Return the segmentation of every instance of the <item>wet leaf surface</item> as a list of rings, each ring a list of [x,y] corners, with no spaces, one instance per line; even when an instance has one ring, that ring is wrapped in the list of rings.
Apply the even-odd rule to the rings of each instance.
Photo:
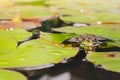
[[[12,36],[11,38],[11,34],[10,36],[7,32],[3,31],[0,31],[0,48],[1,52],[2,50],[6,51],[5,50],[15,49],[17,44],[17,42]],[[9,40],[9,41],[8,42],[8,40]]]
[[[52,44],[48,42],[48,43],[44,41],[36,40],[32,40],[34,41],[29,41],[22,44],[16,49],[12,52],[10,54],[8,53],[1,55],[0,62],[0,67],[3,68],[8,68],[12,67],[10,68],[19,67],[34,66],[48,64],[52,63],[56,63],[62,60],[62,58],[69,57],[70,57],[76,54],[77,50],[72,48],[68,48],[62,47],[56,44]]]
[[[91,61],[95,64],[97,65],[98,64],[102,64],[102,67],[108,70],[110,70],[120,72],[119,70],[120,64],[119,66],[120,58],[119,60],[120,55],[119,52],[91,52],[91,53],[87,55],[87,59]]]
[[[22,80],[27,80],[27,78],[25,76],[18,72],[7,70],[0,69],[0,79],[3,80],[19,80],[17,79]]]
[[[27,38],[33,34],[22,29],[18,29],[20,28],[12,30],[11,31],[7,31],[9,35],[10,34],[15,40],[20,41],[26,38]]]
[[[107,13],[103,12],[101,13],[79,13],[79,15],[76,15],[72,14],[75,16],[69,17],[61,17],[61,19],[68,21],[76,22],[87,23],[91,23],[104,22],[120,22],[120,19],[117,17],[120,16],[119,14],[109,13],[105,12]]]
[[[77,36],[79,34],[73,34],[61,33],[62,34],[58,33],[42,33],[41,35],[41,39],[42,37],[43,39],[54,43],[54,42],[59,43],[61,43],[67,39],[73,37],[73,36]]]

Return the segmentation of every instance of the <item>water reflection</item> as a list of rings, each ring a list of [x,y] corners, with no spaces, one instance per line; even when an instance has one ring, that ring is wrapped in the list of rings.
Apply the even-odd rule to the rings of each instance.
[[[106,70],[102,67],[98,66],[100,67],[95,66],[93,63],[84,61],[79,61],[79,62],[63,63],[56,64],[55,66],[44,69],[31,71],[23,71],[24,74],[29,77],[29,80],[120,80],[120,73],[116,72],[111,72],[113,71]]]

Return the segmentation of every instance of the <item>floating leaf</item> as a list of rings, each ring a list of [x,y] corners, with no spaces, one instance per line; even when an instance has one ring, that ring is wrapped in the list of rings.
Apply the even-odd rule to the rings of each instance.
[[[114,71],[120,72],[120,53],[118,52],[93,52],[87,55],[87,59],[91,61],[97,65],[99,64],[102,65],[103,68]],[[111,58],[111,56],[112,56],[112,57]]]
[[[12,37],[11,38],[11,34],[10,36],[7,32],[4,31],[0,31],[0,52],[2,50],[6,50],[6,51],[11,49],[15,49],[17,45],[17,41]]]
[[[88,13],[84,14],[82,13],[78,13],[79,15],[68,17],[61,17],[62,20],[76,22],[89,23],[97,23],[98,21],[103,22],[116,22],[117,23],[118,22],[119,24],[120,20],[119,17],[118,19],[119,14],[110,13],[106,12],[103,12],[99,13]],[[74,13],[74,15],[75,15],[75,14]]]
[[[0,69],[0,80],[27,80],[27,78],[18,72],[7,70]]]
[[[41,38],[46,40],[52,42],[62,43],[63,41],[74,36],[78,36],[78,34],[73,34],[75,33],[71,34],[64,33],[58,34],[60,33],[42,33],[41,36]]]
[[[81,27],[76,27],[78,28],[74,27],[65,27],[54,29],[57,31],[66,32],[70,33],[83,34],[91,34],[100,36],[108,38],[113,40],[117,42],[113,43],[118,46],[120,46],[119,40],[120,42],[120,35],[119,37],[120,33],[120,28],[119,30],[120,26],[116,25],[116,26],[111,25],[113,26],[109,25],[104,26],[106,25],[103,26],[95,26]]]
[[[22,40],[31,36],[31,33],[19,28],[16,28],[16,29],[8,31],[7,33],[9,34],[18,41]]]
[[[15,50],[12,52],[8,54],[2,55],[0,57],[0,67],[3,68],[8,68],[19,67],[34,66],[43,65],[52,63],[56,63],[60,62],[63,58],[68,57],[70,57],[76,54],[77,52],[77,50],[72,48],[61,47],[61,46],[54,44],[48,43],[44,41],[40,40],[31,40],[33,41],[29,41],[22,44]]]

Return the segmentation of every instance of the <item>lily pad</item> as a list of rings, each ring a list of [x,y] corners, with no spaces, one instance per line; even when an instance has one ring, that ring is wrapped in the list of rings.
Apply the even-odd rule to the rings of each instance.
[[[42,39],[28,41],[24,43],[22,43],[19,47],[15,47],[17,46],[17,41],[13,39],[15,38],[18,39],[23,39],[21,38],[25,36],[19,37],[19,36],[25,32],[23,31],[19,32],[19,29],[17,34],[17,30],[16,33],[12,32],[2,31],[0,33],[0,54],[1,52],[0,57],[0,68],[7,68],[22,67],[31,66],[31,67],[35,66],[39,66],[47,64],[57,63],[61,61],[64,58],[74,56],[77,52],[78,50],[73,48],[61,46],[61,45],[56,43],[52,43],[48,40],[49,41],[45,40],[46,38],[46,36],[44,40]],[[59,40],[58,36],[53,37],[51,36],[52,34],[48,36],[50,40],[52,37],[54,42],[56,38],[58,43],[59,42],[63,40],[64,38]],[[11,36],[11,32],[13,35],[13,33],[16,35]]]
[[[52,42],[62,43],[63,41],[74,36],[78,36],[78,34],[74,34],[73,32],[73,34],[61,33],[62,34],[56,33],[42,33],[41,36],[41,38],[49,41]]]
[[[4,51],[7,50],[15,49],[17,45],[17,41],[12,37],[11,38],[11,34],[10,36],[7,32],[3,31],[0,31],[0,53],[3,49]]]
[[[89,60],[97,65],[102,65],[103,68],[114,71],[119,72],[120,72],[120,52],[91,52],[93,53],[89,53],[87,56],[88,61]]]
[[[26,31],[26,30],[19,28],[18,28],[11,30],[7,31],[8,33],[9,34],[15,39],[18,41],[22,40],[31,36],[33,34],[29,32]]]
[[[3,80],[27,80],[27,78],[18,72],[7,70],[0,69],[0,79]]]
[[[39,0],[41,1],[30,1],[18,2],[14,3],[17,5],[33,5],[38,6],[36,5],[41,6],[39,5],[44,6],[48,6],[50,5],[46,4],[44,0]]]
[[[117,17],[120,16],[119,14],[111,13],[106,12],[102,12],[100,13],[79,13],[75,16],[67,17],[61,17],[62,20],[76,22],[89,23],[105,22],[120,22],[120,19]],[[74,13],[74,15],[75,15],[75,14]]]
[[[76,27],[78,28],[74,27],[65,27],[54,29],[57,31],[65,32],[70,33],[83,34],[91,34],[100,36],[108,38],[114,40],[116,45],[119,46],[120,46],[119,43],[120,45],[119,40],[120,42],[120,35],[119,37],[120,33],[120,28],[119,30],[120,27],[116,25],[117,26],[109,25],[106,25],[102,26],[95,26],[81,27]]]
[[[11,37],[15,39],[16,41],[20,41],[31,36],[33,34],[21,28],[11,28],[11,29],[7,31],[3,30],[0,30],[1,33],[5,33],[5,34],[10,36],[8,37]],[[1,34],[1,35],[5,36],[2,34]],[[6,39],[7,39],[7,38],[6,37]]]
[[[18,5],[16,6],[9,7],[1,9],[0,10],[1,10],[0,13],[3,15],[1,16],[0,14],[0,19],[7,19],[5,18],[9,19],[14,18],[16,14],[18,14],[19,13],[21,18],[27,18],[32,17],[30,18],[43,17],[47,17],[53,15],[53,14],[48,11],[49,9],[39,6],[28,5],[22,6],[24,5]]]
[[[53,1],[55,0],[46,1],[49,3],[49,4],[58,6],[58,7],[72,10],[88,9],[91,10],[103,10],[101,11],[107,10],[113,8],[115,8],[119,6],[117,3],[119,3],[119,0],[114,1],[110,0],[111,1],[107,1],[101,0],[103,1],[93,0],[95,1],[87,0],[67,0],[63,1],[65,0],[61,0]]]
[[[8,68],[21,67],[32,66],[30,67],[34,66],[43,65],[52,63],[56,63],[60,62],[63,58],[68,57],[74,56],[77,52],[77,50],[72,48],[63,47],[58,45],[59,44],[52,44],[48,42],[41,40],[31,40],[33,41],[29,41],[22,44],[16,49],[13,52],[6,54],[0,56],[0,68]]]

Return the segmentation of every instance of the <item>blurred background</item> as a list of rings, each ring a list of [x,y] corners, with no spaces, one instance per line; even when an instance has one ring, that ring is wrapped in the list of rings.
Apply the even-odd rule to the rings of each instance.
[[[74,80],[79,80],[81,76],[89,79],[80,79],[82,80],[96,80],[96,78],[94,79],[94,73],[99,79],[97,80],[111,80],[120,80],[119,75],[118,73],[110,77],[109,78],[108,74],[111,75],[113,74],[107,70],[118,72],[120,72],[120,23],[120,0],[0,0],[0,28],[4,27],[5,26],[10,27],[10,31],[14,30],[14,26],[25,26],[26,30],[26,26],[31,28],[35,28],[33,26],[37,27],[42,25],[43,28],[47,26],[59,32],[72,33],[80,35],[83,34],[90,34],[99,36],[107,38],[113,40],[113,42],[107,43],[105,43],[109,45],[101,48],[107,48],[108,50],[103,49],[103,51],[93,52],[92,51],[87,55],[87,59],[94,63],[89,66],[87,62],[83,61],[82,64],[82,68],[80,64],[78,67],[77,63],[72,69],[67,71],[71,72],[75,77],[77,74],[78,79],[74,78]],[[59,26],[55,27],[48,24],[43,25],[44,21],[41,24],[40,20],[38,22],[34,22],[34,19],[39,19],[44,18],[42,17],[58,16],[56,15],[60,15],[60,20],[64,22],[68,21],[72,23],[75,23],[75,25]],[[22,19],[25,22],[25,18],[29,22],[30,17],[33,21],[32,24],[29,23],[22,23]],[[54,37],[54,33],[50,33],[50,38],[51,40],[52,38],[51,37]],[[18,34],[16,34],[18,32],[21,36],[21,32],[20,32],[16,31],[16,33],[14,33],[18,38]],[[53,38],[54,39],[58,40],[61,38],[56,35],[57,38]],[[49,40],[49,38],[44,36],[41,37],[45,38],[47,40]],[[9,23],[9,19],[11,19],[13,23]],[[93,69],[95,69],[96,73],[92,72]],[[62,70],[61,67],[57,70],[60,71]],[[94,66],[98,65],[99,69]],[[117,75],[118,79],[114,79]],[[88,69],[91,67],[91,68],[90,72]],[[50,71],[50,76],[52,72],[52,71]],[[84,73],[80,74],[80,71]],[[57,80],[55,79],[49,79],[52,80]],[[5,19],[6,21],[8,23],[5,23]],[[35,79],[30,79],[33,80],[37,80]],[[65,37],[63,35],[63,37],[61,39]],[[55,72],[57,71],[55,70],[53,71]],[[45,35],[44,33],[41,34]],[[102,78],[105,77],[106,75],[106,78]],[[39,80],[43,80],[42,79],[39,79]],[[114,48],[118,47],[117,48],[117,49]],[[64,65],[61,66],[64,67]],[[64,69],[67,70],[67,68]],[[66,74],[69,75],[69,73]],[[88,78],[92,77],[91,78],[91,79]],[[47,79],[43,79],[44,80],[46,80]],[[46,21],[47,23],[47,18]],[[7,24],[9,25],[4,25]],[[64,34],[59,34],[62,35]],[[38,73],[39,75],[39,70]],[[105,70],[105,75],[104,73]]]
[[[86,21],[95,21],[97,17],[98,19],[100,15],[102,19],[102,20],[106,20],[102,14],[104,14],[106,18],[107,17],[108,17],[112,15],[115,16],[111,19],[114,20],[114,18],[119,19],[116,17],[120,12],[120,0],[0,0],[0,18],[12,18],[19,14],[22,18],[31,17],[39,17],[55,15],[61,14],[78,15],[77,17],[81,17],[81,16],[84,18],[80,18],[78,19],[84,22],[84,19],[88,18],[87,19]]]

